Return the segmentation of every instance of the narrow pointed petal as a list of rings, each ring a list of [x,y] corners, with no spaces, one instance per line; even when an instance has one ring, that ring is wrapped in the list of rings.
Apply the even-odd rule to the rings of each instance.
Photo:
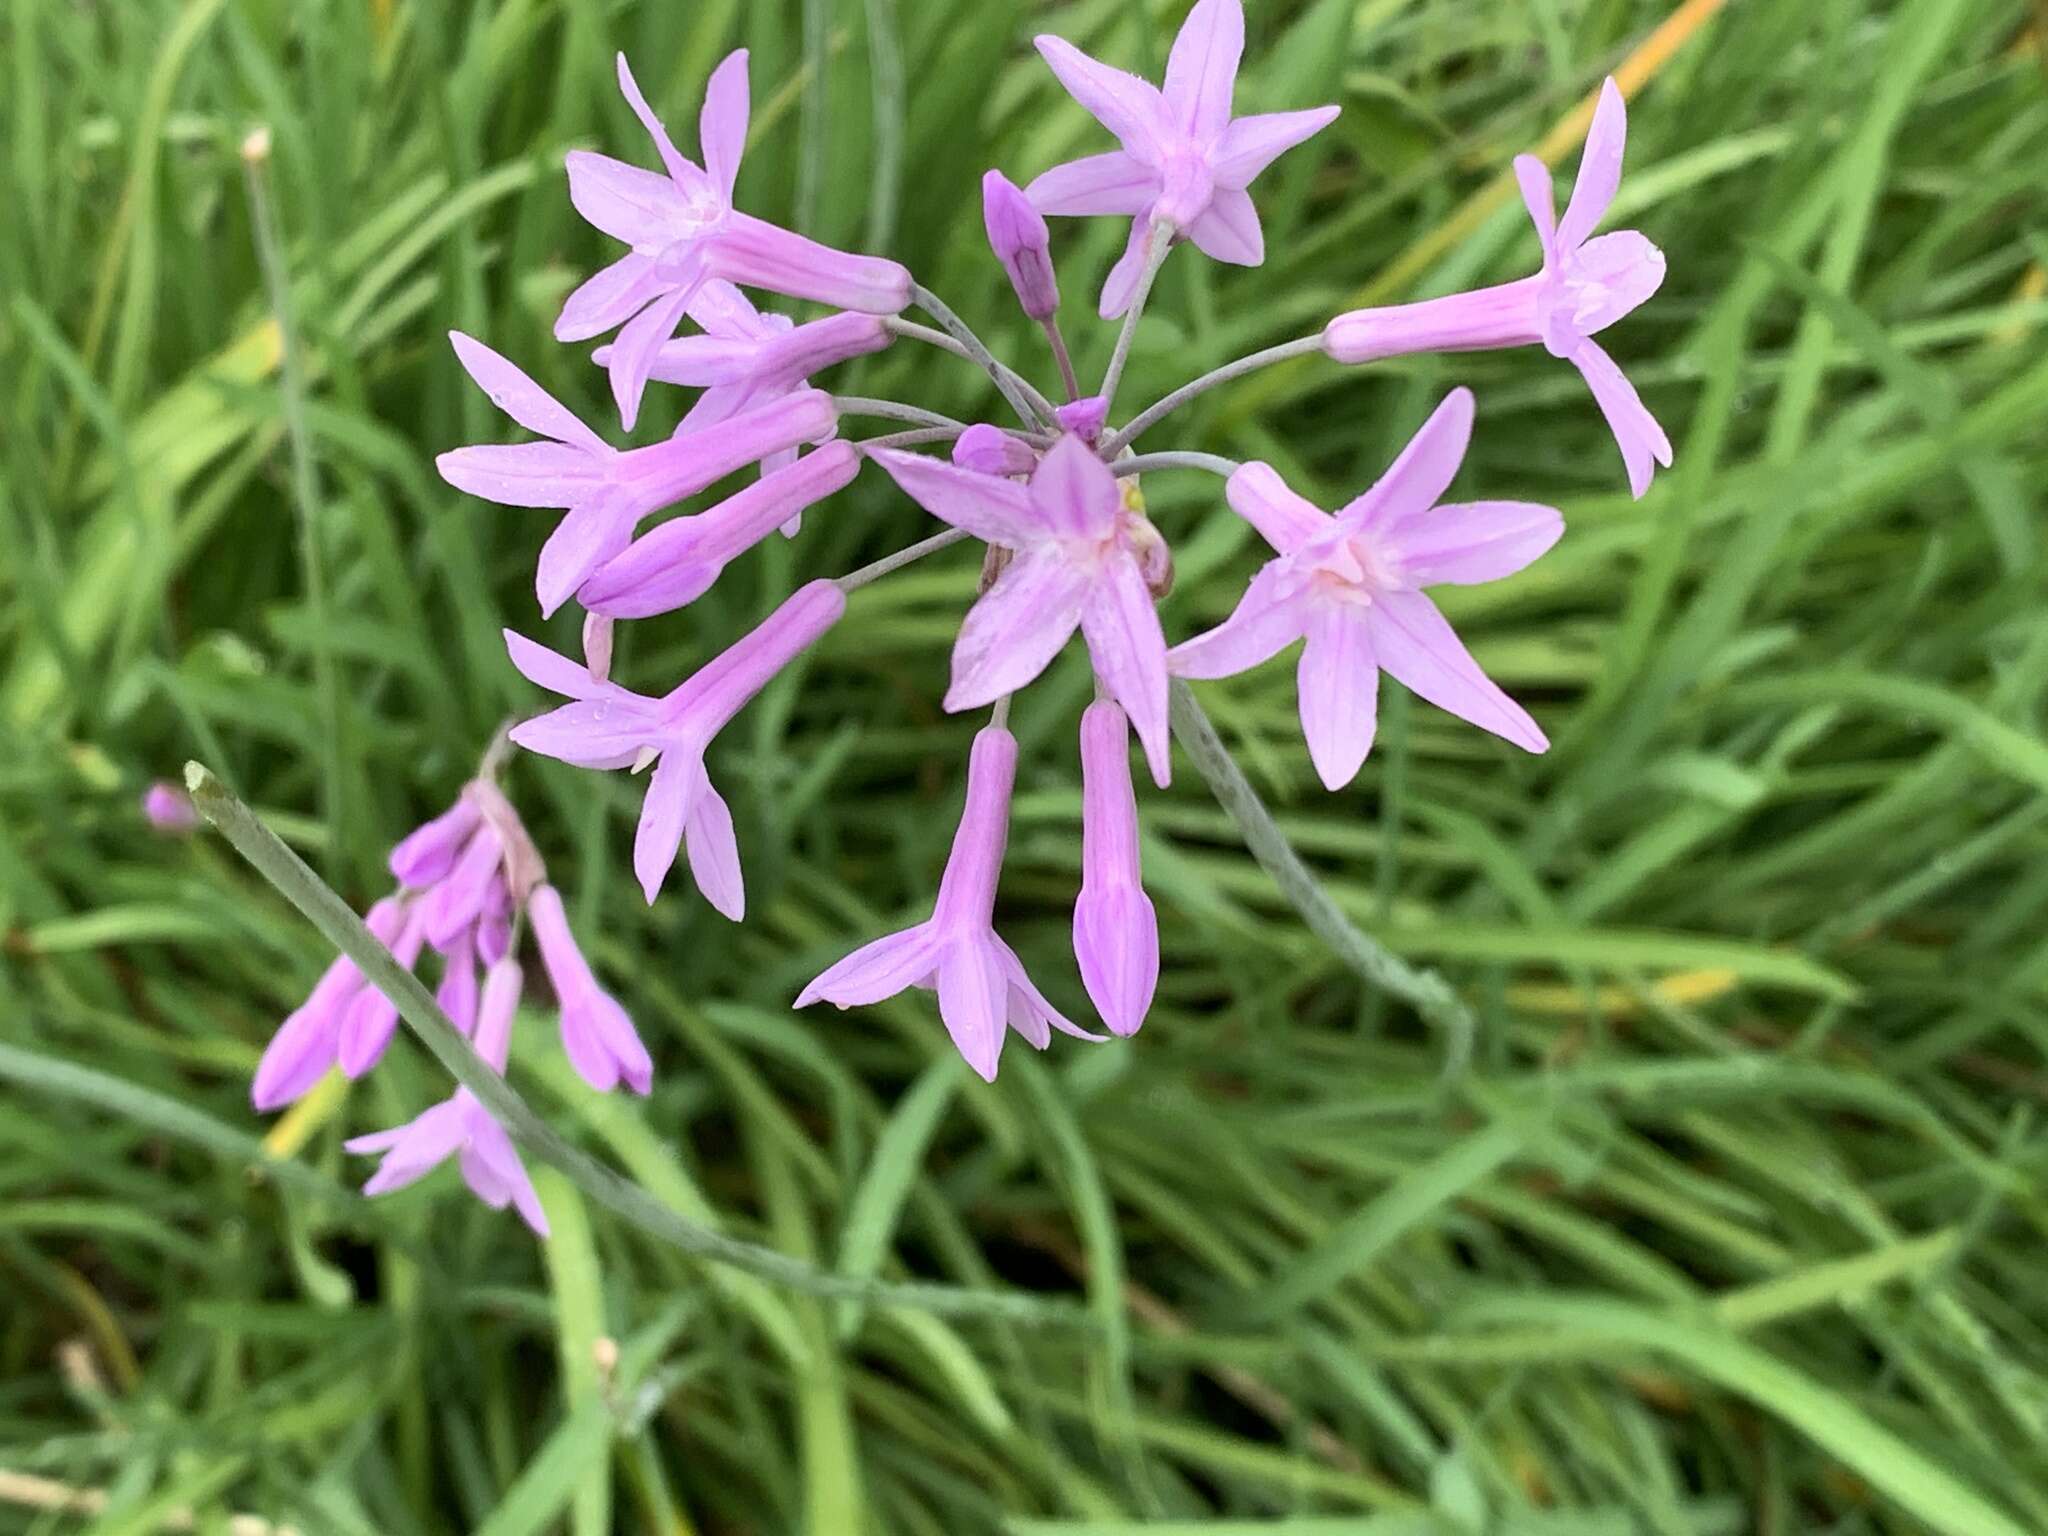
[[[935,963],[936,947],[928,925],[923,925],[886,936],[858,949],[819,975],[800,993],[793,1006],[801,1008],[824,1000],[842,1009],[876,1003],[925,982],[931,977]]]
[[[1457,475],[1469,443],[1474,417],[1474,396],[1468,388],[1454,388],[1413,437],[1389,469],[1369,491],[1338,513],[1338,522],[1346,531],[1373,530],[1393,519],[1425,512],[1436,505]]]
[[[1298,666],[1299,709],[1311,759],[1325,788],[1336,791],[1351,782],[1369,753],[1376,729],[1378,673],[1365,609],[1346,604],[1321,603],[1310,612],[1305,629],[1306,641]]]
[[[1315,135],[1339,116],[1340,107],[1328,106],[1313,109],[1253,115],[1232,120],[1209,155],[1212,172],[1218,188],[1243,190],[1282,154]]]
[[[1205,209],[1190,225],[1188,234],[1198,248],[1213,259],[1241,266],[1259,266],[1265,255],[1262,229],[1256,207],[1246,191],[1217,188]]]
[[[646,747],[659,741],[665,724],[652,702],[615,690],[603,696],[578,700],[515,726],[508,736],[521,749],[587,769],[616,769],[631,766]]]
[[[991,934],[989,938],[1002,964],[1009,986],[1006,1001],[1006,1017],[1010,1027],[1025,1035],[1037,1049],[1045,1049],[1050,1043],[1050,1028],[1068,1036],[1101,1044],[1106,1038],[1081,1028],[1055,1008],[1031,980],[1013,949],[999,936]]]
[[[676,187],[668,177],[589,151],[570,151],[566,157],[571,202],[579,214],[596,229],[621,243],[643,250],[658,250],[673,240],[687,217]]]
[[[1547,751],[1548,740],[1527,712],[1487,677],[1433,603],[1419,592],[1380,595],[1367,611],[1373,653],[1379,667],[1428,702],[1534,753]]]
[[[697,782],[686,799],[685,834],[687,855],[693,880],[710,905],[728,919],[737,923],[745,917],[744,884],[733,819],[727,803],[711,784],[700,763]]]
[[[310,1002],[286,1018],[266,1046],[253,1079],[251,1094],[254,1109],[265,1114],[300,1099],[335,1065],[341,1016],[350,1001],[346,995],[337,1002],[316,1006]]]
[[[566,602],[597,567],[621,553],[631,539],[634,519],[629,503],[616,491],[606,490],[568,511],[543,546],[536,567],[536,595],[543,617],[549,617]]]
[[[1536,155],[1525,154],[1514,157],[1513,168],[1520,194],[1538,234],[1546,268],[1554,263],[1557,249],[1554,189],[1550,167]]]
[[[1090,592],[1080,619],[1096,674],[1129,717],[1143,745],[1153,779],[1162,788],[1170,781],[1170,751],[1168,727],[1166,645],[1154,601],[1133,558],[1112,559]]]
[[[1207,144],[1221,134],[1230,121],[1235,87],[1244,45],[1244,19],[1240,0],[1197,0],[1171,47],[1162,96],[1169,112],[1185,133],[1199,143]]]
[[[1402,521],[1389,535],[1390,551],[1413,586],[1424,587],[1442,584],[1469,585],[1499,580],[1520,571],[1554,546],[1564,532],[1563,516],[1556,508],[1510,500],[1441,505],[1418,517]]]
[[[459,491],[504,506],[547,509],[569,508],[592,496],[604,480],[605,461],[584,448],[553,442],[532,442],[513,445],[473,445],[438,454],[435,467],[445,482]]]
[[[1039,52],[1070,95],[1122,142],[1124,149],[1147,164],[1158,165],[1170,127],[1165,104],[1158,90],[1145,80],[1095,60],[1058,36],[1042,35],[1033,40]]]
[[[1594,117],[1589,129],[1573,194],[1558,226],[1557,246],[1567,253],[1585,242],[1613,202],[1620,181],[1626,137],[1626,106],[1620,91],[1611,76],[1604,82]]]
[[[402,885],[421,889],[446,877],[482,817],[474,801],[465,796],[457,800],[448,810],[416,829],[392,849],[388,862],[393,877]]]
[[[1168,671],[1173,675],[1190,679],[1214,679],[1236,675],[1266,662],[1302,636],[1306,624],[1297,605],[1283,594],[1285,571],[1281,562],[1269,562],[1250,583],[1231,616],[1218,627],[1177,646],[1168,652]]]
[[[739,49],[728,55],[709,78],[700,117],[700,143],[706,170],[726,203],[730,204],[747,137],[750,115],[750,96],[747,49]]]
[[[1106,279],[1098,307],[1100,316],[1106,320],[1121,319],[1133,300],[1147,260],[1154,224],[1149,213],[1141,213],[1134,220],[1126,250]]]
[[[1570,263],[1568,291],[1573,301],[1569,322],[1580,336],[1592,335],[1621,319],[1652,297],[1664,280],[1666,265],[1662,252],[1638,231],[1626,230],[1595,237],[1580,247]]]
[[[555,322],[553,333],[558,342],[575,343],[615,329],[661,294],[670,286],[658,273],[655,258],[634,251],[598,271],[569,295]]]
[[[701,764],[678,749],[662,753],[652,775],[643,803],[634,846],[633,867],[647,904],[652,905],[671,868],[681,844],[691,791],[702,778]]]
[[[498,409],[527,430],[562,443],[577,445],[601,456],[608,446],[580,419],[511,362],[485,344],[458,331],[449,332],[452,347],[465,370]]]
[[[1122,491],[1113,472],[1078,437],[1064,434],[1040,461],[1028,488],[1039,528],[1060,538],[1099,541],[1111,536],[1122,506]]]
[[[460,1146],[466,1132],[465,1118],[457,1101],[451,1097],[427,1110],[410,1123],[385,1153],[383,1161],[364,1187],[364,1194],[374,1196],[400,1189],[426,1176]],[[345,1145],[349,1151],[368,1151],[369,1137]]]
[[[622,1081],[634,1093],[644,1096],[651,1090],[653,1062],[624,1008],[607,993],[594,986],[577,1004],[579,1036],[587,1052],[602,1054],[608,1064],[597,1075],[610,1081],[602,1088],[594,1077],[585,1075],[590,1084],[605,1093]],[[568,1014],[565,1007],[564,1022],[566,1029]]]
[[[650,107],[630,69],[625,55],[622,51],[616,58],[617,77],[621,92],[653,141],[664,167],[679,189],[697,189],[705,186],[703,172],[678,151],[665,127]]]
[[[1250,523],[1277,554],[1289,555],[1333,531],[1334,524],[1329,515],[1293,491],[1273,466],[1256,461],[1241,466],[1226,482],[1226,498],[1233,511]]]
[[[662,346],[671,339],[696,285],[685,282],[646,307],[625,324],[609,352],[608,369],[614,399],[619,409],[622,429],[630,432],[635,427],[641,399]]]
[[[1623,457],[1633,495],[1640,500],[1651,484],[1656,463],[1669,468],[1673,455],[1669,439],[1618,366],[1598,344],[1588,339],[1580,341],[1568,358],[1584,377],[1612,432]]]
[[[1112,151],[1056,165],[1033,180],[1024,191],[1027,198],[1041,214],[1049,216],[1137,215],[1150,206],[1162,190],[1158,173],[1124,151]]]
[[[508,1134],[487,1112],[479,1111],[479,1118],[470,1126],[470,1141],[463,1158],[464,1177],[481,1196],[480,1181],[471,1170],[479,1167],[487,1169],[496,1192],[502,1192],[532,1231],[541,1238],[550,1237],[550,1228],[541,1202]],[[506,1202],[485,1197],[497,1209]]]
[[[976,936],[953,939],[940,953],[935,973],[940,1017],[960,1054],[983,1080],[994,1081],[1006,1030],[1009,981],[1000,956],[986,937]]]
[[[591,678],[586,668],[507,628],[502,633],[510,660],[521,675],[541,688],[574,699],[590,699],[606,692],[606,687]]]
[[[911,499],[939,519],[988,543],[1021,550],[1047,535],[1026,487],[929,457],[885,448],[870,455]]]
[[[953,652],[950,686],[943,705],[950,712],[979,708],[1028,684],[1043,671],[1079,626],[1089,579],[1055,548],[1020,553],[966,615]]]

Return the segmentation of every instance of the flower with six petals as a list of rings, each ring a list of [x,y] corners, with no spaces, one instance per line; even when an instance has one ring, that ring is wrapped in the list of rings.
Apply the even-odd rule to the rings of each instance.
[[[1131,302],[1161,224],[1193,241],[1207,256],[1229,263],[1257,267],[1264,257],[1263,229],[1247,188],[1279,155],[1317,133],[1339,114],[1337,106],[1232,118],[1233,96],[1245,38],[1241,0],[1198,0],[1172,46],[1163,90],[1136,76],[1101,63],[1057,36],[1039,36],[1035,46],[1070,94],[1121,142],[1121,149],[1056,166],[1032,181],[1026,193],[1039,212],[1051,215],[1130,215],[1134,220],[1127,250],[1106,281],[1099,307],[1104,318],[1119,318]]]
[[[1484,674],[1422,587],[1484,583],[1515,573],[1547,551],[1563,533],[1562,515],[1546,506],[1506,500],[1439,506],[1462,461],[1473,421],[1472,393],[1458,388],[1446,399],[1375,486],[1332,517],[1288,489],[1277,472],[1263,462],[1244,465],[1227,482],[1228,502],[1279,554],[1257,574],[1232,615],[1218,628],[1176,647],[1168,657],[1173,673],[1191,679],[1219,678],[1254,668],[1298,639],[1305,641],[1298,668],[1299,709],[1312,761],[1327,788],[1350,783],[1370,750],[1376,724],[1378,674],[1384,671],[1431,703],[1535,753],[1547,750],[1547,740],[1532,718]]]

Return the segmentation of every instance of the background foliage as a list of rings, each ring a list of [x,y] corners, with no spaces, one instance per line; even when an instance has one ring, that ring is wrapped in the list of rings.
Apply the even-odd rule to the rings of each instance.
[[[727,46],[751,45],[758,117],[743,197],[828,239],[890,252],[1040,366],[981,243],[974,178],[991,163],[1022,178],[1097,138],[1026,48],[1047,27],[1155,75],[1180,3],[860,0],[426,4],[424,0],[13,0],[1,16],[0,392],[0,1530],[142,1530],[249,1510],[307,1531],[1094,1531],[1325,1519],[1318,1532],[2010,1532],[2048,1528],[2048,1312],[2041,1286],[2048,813],[2042,539],[2047,111],[2041,14],[2017,0],[1251,0],[1250,106],[1341,100],[1344,118],[1260,186],[1272,258],[1256,274],[1176,260],[1125,390],[1132,404],[1243,350],[1305,332],[1362,291],[1405,297],[1520,273],[1534,245],[1495,176],[1622,60],[1636,71],[1624,215],[1670,253],[1667,288],[1612,339],[1679,446],[1678,466],[1638,505],[1578,379],[1539,352],[1268,375],[1191,411],[1176,443],[1271,459],[1334,502],[1366,483],[1452,382],[1479,391],[1468,493],[1554,500],[1571,531],[1531,573],[1447,606],[1557,742],[1532,760],[1389,690],[1380,747],[1351,793],[1315,788],[1284,665],[1201,690],[1221,729],[1349,912],[1398,952],[1443,966],[1483,1019],[1475,1041],[1436,1039],[1317,950],[1188,773],[1144,810],[1168,965],[1159,1009],[1133,1043],[1011,1054],[994,1088],[963,1074],[928,1005],[792,1015],[797,986],[851,944],[918,912],[944,853],[970,726],[935,709],[973,562],[953,555],[866,593],[802,675],[781,681],[719,745],[748,863],[750,919],[732,928],[681,887],[646,911],[623,868],[636,786],[522,760],[512,785],[661,1065],[650,1103],[593,1101],[529,1019],[514,1082],[672,1205],[820,1266],[1072,1295],[1092,1329],[840,1308],[680,1260],[541,1177],[557,1236],[545,1246],[437,1180],[372,1206],[339,1139],[422,1108],[442,1079],[408,1043],[372,1081],[264,1128],[245,1102],[259,1046],[323,963],[320,943],[215,840],[153,837],[134,809],[146,778],[204,758],[362,905],[390,840],[449,799],[499,718],[539,702],[502,660],[500,625],[542,634],[527,583],[543,523],[454,496],[429,456],[500,430],[440,333],[477,332],[601,421],[602,376],[546,335],[558,299],[604,252],[568,207],[559,158],[575,142],[647,158],[609,74],[618,47],[674,121]],[[1078,653],[1019,703],[1025,753],[1003,920],[1057,1000],[1081,1005],[1064,932],[1076,878]],[[678,617],[630,629],[621,675],[665,686],[792,587],[908,541],[916,515],[870,476]],[[1155,475],[1147,494],[1180,559],[1171,634],[1220,618],[1255,558],[1208,480]],[[307,402],[288,412],[237,146],[263,121]],[[966,367],[898,347],[849,377],[957,414],[995,408]],[[1071,317],[1116,254],[1115,230],[1061,227]],[[325,621],[308,608],[293,435],[304,434]]]

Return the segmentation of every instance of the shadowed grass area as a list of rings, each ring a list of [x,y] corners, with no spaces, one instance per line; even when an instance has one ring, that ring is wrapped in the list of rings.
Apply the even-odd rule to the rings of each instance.
[[[1028,1321],[817,1297],[678,1253],[541,1172],[551,1242],[473,1204],[450,1174],[372,1204],[342,1139],[413,1114],[446,1091],[443,1069],[406,1041],[373,1077],[262,1123],[246,1101],[257,1052],[330,957],[323,941],[217,839],[152,834],[135,809],[144,783],[203,759],[358,909],[384,890],[384,849],[452,796],[501,719],[541,704],[503,658],[504,625],[572,649],[573,619],[540,622],[529,583],[546,520],[454,495],[431,456],[502,433],[442,333],[481,335],[594,422],[613,419],[602,374],[548,335],[560,298],[612,251],[569,208],[560,156],[578,143],[648,158],[610,74],[616,48],[679,128],[726,48],[751,47],[756,114],[742,200],[834,243],[893,254],[1044,384],[1052,365],[985,251],[977,180],[1105,146],[1027,47],[1047,28],[1155,78],[1184,5],[1103,0],[697,0],[691,4],[12,0],[0,20],[0,986],[0,1531],[144,1531],[247,1512],[309,1532],[573,1531],[1558,1533],[2011,1533],[2048,1528],[2048,1311],[2040,1292],[2048,1032],[2048,635],[2041,502],[2048,485],[2048,21],[2027,0],[1249,0],[1248,110],[1340,100],[1344,117],[1259,183],[1267,266],[1169,262],[1120,397],[1127,412],[1213,365],[1311,331],[1341,307],[1521,276],[1535,245],[1500,173],[1524,147],[1572,165],[1584,97],[1612,70],[1632,91],[1628,173],[1615,214],[1667,251],[1670,279],[1609,341],[1676,442],[1677,464],[1639,504],[1579,378],[1539,350],[1345,369],[1303,360],[1203,397],[1145,444],[1267,459],[1327,506],[1363,488],[1453,384],[1475,388],[1480,418],[1458,495],[1552,501],[1569,532],[1531,571],[1443,606],[1555,743],[1532,759],[1387,687],[1378,746],[1357,786],[1328,796],[1306,760],[1286,661],[1197,691],[1219,731],[1344,914],[1401,957],[1440,969],[1479,1020],[1469,1053],[1361,983],[1303,927],[1190,770],[1140,802],[1166,961],[1158,1007],[1135,1041],[1010,1054],[994,1087],[963,1071],[927,1000],[792,1014],[801,984],[856,943],[921,915],[945,853],[973,722],[937,708],[977,561],[956,550],[856,595],[848,619],[725,732],[713,756],[745,853],[750,916],[730,926],[680,881],[650,910],[626,867],[639,784],[518,758],[507,781],[659,1067],[645,1104],[585,1092],[538,1014],[523,1021],[511,1081],[581,1151],[611,1162],[687,1221],[843,1278],[1026,1292],[1050,1304]],[[1022,759],[1002,922],[1055,1003],[1087,1016],[1067,942],[1079,857],[1075,722],[1090,680],[1077,646],[1016,704]],[[913,507],[869,474],[680,615],[621,628],[620,677],[664,689],[805,580],[850,569],[926,532]],[[1146,477],[1179,576],[1164,619],[1179,638],[1228,613],[1258,557],[1206,476]],[[903,345],[833,375],[834,388],[979,419],[1001,406],[970,366]],[[1111,329],[1084,322],[1122,231],[1056,221],[1069,330],[1084,378],[1108,362]],[[267,300],[242,142],[261,122],[287,327]],[[674,422],[679,391],[655,389],[639,441]]]

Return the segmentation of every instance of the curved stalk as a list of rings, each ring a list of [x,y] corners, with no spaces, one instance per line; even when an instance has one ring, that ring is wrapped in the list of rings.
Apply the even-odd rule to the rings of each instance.
[[[1152,426],[1202,394],[1266,367],[1321,350],[1321,337],[1319,333],[1264,349],[1229,363],[1184,385],[1147,408],[1105,442],[1101,450],[1105,457],[1113,457]]]

